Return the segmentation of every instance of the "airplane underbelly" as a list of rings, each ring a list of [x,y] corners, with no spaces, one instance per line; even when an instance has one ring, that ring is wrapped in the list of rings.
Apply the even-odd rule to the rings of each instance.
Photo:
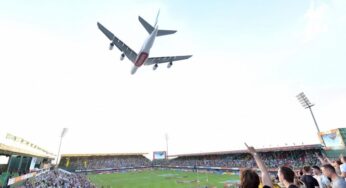
[[[143,65],[148,58],[148,53],[143,52],[141,53],[140,53],[135,63],[135,66],[139,67]]]

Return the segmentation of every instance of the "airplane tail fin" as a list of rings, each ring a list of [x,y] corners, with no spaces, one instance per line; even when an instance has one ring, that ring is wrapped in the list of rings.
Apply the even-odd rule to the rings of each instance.
[[[147,31],[150,35],[154,29],[155,28],[151,25],[141,17],[139,15],[139,20],[142,25]]]
[[[155,27],[157,26],[159,14],[160,14],[160,10],[159,10],[157,15],[155,23],[154,27],[148,23],[148,22],[143,19],[143,18],[139,16],[139,20],[140,22],[150,35],[154,30],[154,28]],[[158,30],[157,35],[158,36],[162,36],[176,33],[178,31],[174,30]]]
[[[152,25],[151,25],[141,17],[139,15],[139,20],[140,22],[149,34],[151,34],[153,32],[154,28]],[[157,36],[162,36],[176,33],[178,31],[174,30],[158,30]],[[157,24],[156,22],[155,26]]]
[[[157,25],[160,12],[160,10],[159,8],[156,19],[154,26],[155,28],[156,26]]]

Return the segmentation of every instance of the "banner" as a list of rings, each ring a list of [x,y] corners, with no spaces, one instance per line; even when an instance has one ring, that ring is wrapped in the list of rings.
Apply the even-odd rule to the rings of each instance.
[[[9,179],[8,184],[9,185],[10,185],[20,182],[24,180],[35,176],[36,174],[36,172],[31,173],[27,174],[24,175]]]
[[[9,179],[8,184],[9,185],[11,185],[22,181],[36,176],[39,176],[44,173],[49,172],[49,169],[42,169],[37,172],[34,172],[30,173],[20,176]]]

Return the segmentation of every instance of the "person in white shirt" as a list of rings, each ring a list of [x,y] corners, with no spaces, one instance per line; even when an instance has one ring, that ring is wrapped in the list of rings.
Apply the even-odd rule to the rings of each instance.
[[[330,178],[332,182],[331,183],[332,188],[346,188],[346,183],[345,179],[339,176],[338,175],[336,172],[334,167],[330,164],[324,164],[321,169],[322,169],[323,176],[324,175]]]
[[[331,183],[329,179],[324,175],[322,173],[321,169],[317,166],[312,166],[314,178],[318,181],[319,185],[320,188],[329,188],[331,187]]]
[[[346,157],[341,154],[340,157],[340,159],[342,163],[340,166],[340,176],[344,178],[346,178]]]

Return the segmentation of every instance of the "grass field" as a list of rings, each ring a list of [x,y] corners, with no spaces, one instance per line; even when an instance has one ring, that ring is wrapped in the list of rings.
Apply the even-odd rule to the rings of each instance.
[[[145,170],[147,171],[133,172],[120,173],[108,174],[100,174],[88,175],[89,179],[99,187],[110,188],[108,187],[117,188],[204,188],[208,185],[208,188],[214,187],[215,188],[223,188],[226,182],[233,182],[239,180],[239,176],[235,175],[223,174],[197,173],[189,172],[185,172],[169,170]]]

